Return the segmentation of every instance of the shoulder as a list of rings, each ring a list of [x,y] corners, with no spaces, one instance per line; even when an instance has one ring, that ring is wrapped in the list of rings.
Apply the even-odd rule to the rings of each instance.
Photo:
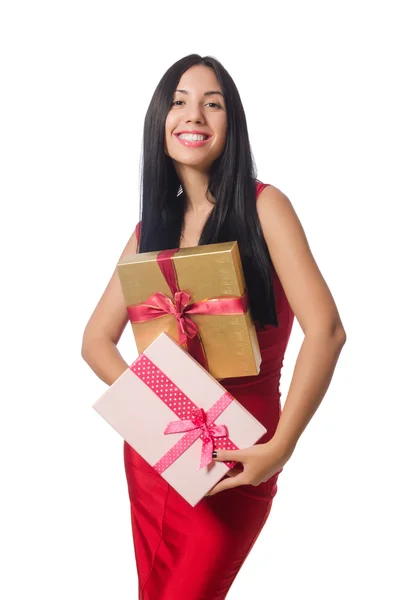
[[[305,333],[311,329],[319,331],[333,331],[341,329],[341,321],[332,295],[312,253],[306,234],[298,216],[288,196],[275,186],[268,185],[260,193],[257,199],[257,210],[264,238],[274,267],[292,309]]]
[[[257,189],[257,211],[263,234],[270,250],[270,246],[277,248],[288,240],[294,239],[296,243],[303,243],[305,236],[302,225],[291,201],[285,193],[275,186],[270,184],[262,184],[261,188]]]
[[[279,189],[275,186],[271,184],[267,184],[260,182],[258,179],[256,182],[258,209],[263,208],[266,203],[273,202],[290,202],[286,194]]]
[[[267,241],[277,237],[282,233],[303,233],[303,229],[297,214],[289,197],[277,187],[270,184],[263,184],[257,195],[257,210],[263,232]]]

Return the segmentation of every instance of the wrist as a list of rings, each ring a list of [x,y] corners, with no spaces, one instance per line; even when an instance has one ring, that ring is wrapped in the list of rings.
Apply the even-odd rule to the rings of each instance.
[[[275,450],[279,455],[281,460],[287,460],[290,458],[294,451],[296,444],[277,435],[276,432],[269,442],[273,446]]]

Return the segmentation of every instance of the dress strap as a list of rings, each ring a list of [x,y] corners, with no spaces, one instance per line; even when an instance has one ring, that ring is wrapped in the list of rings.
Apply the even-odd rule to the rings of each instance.
[[[258,180],[256,180],[256,199],[262,191],[264,189],[271,184],[264,183]]]
[[[139,245],[140,241],[141,226],[141,222],[140,220],[136,226],[135,231],[137,241],[137,245]]]

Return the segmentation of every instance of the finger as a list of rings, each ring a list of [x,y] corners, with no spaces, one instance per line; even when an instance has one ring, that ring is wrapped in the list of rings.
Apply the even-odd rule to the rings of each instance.
[[[226,475],[229,477],[235,476],[242,472],[244,470],[242,466],[236,466],[228,471],[227,473],[226,471]]]
[[[211,496],[219,492],[224,490],[233,488],[247,483],[245,477],[244,472],[240,473],[240,474],[230,478],[221,480],[218,484],[211,489],[207,496]]]
[[[218,461],[243,462],[245,455],[246,455],[244,449],[232,450],[217,449],[219,450],[214,450],[213,457],[212,457],[214,461]]]

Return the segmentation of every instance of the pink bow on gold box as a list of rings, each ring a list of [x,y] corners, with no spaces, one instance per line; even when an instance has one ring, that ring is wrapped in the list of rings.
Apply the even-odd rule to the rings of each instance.
[[[160,333],[165,332],[184,346],[187,351],[217,379],[258,375],[262,360],[255,326],[252,319],[238,244],[234,241],[195,247],[143,253],[124,256],[116,266],[129,318],[139,353],[143,352]]]

